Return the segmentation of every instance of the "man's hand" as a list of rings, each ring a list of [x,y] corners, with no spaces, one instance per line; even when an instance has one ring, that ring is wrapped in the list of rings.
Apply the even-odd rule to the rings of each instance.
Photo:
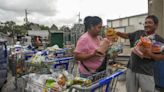
[[[152,47],[148,48],[144,48],[143,51],[144,56],[152,57],[150,56],[153,54],[152,51]]]
[[[139,47],[134,47],[132,50],[133,54],[134,53],[141,58],[145,57],[144,56],[142,52],[140,51]]]
[[[139,43],[133,48],[132,52],[134,53],[141,58],[146,58],[150,59],[152,54],[151,48],[145,48],[141,45],[139,45]]]

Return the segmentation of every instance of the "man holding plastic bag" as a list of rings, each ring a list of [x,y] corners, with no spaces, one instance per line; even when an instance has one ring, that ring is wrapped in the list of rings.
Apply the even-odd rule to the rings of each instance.
[[[138,92],[139,88],[141,88],[141,91],[144,92],[154,92],[155,88],[154,77],[153,78],[154,70],[154,63],[156,59],[150,55],[154,55],[156,54],[152,54],[148,53],[151,52],[152,48],[152,42],[159,42],[164,43],[164,39],[162,38],[158,35],[155,32],[158,26],[158,19],[157,17],[153,15],[150,15],[146,17],[145,21],[144,30],[139,30],[132,33],[125,33],[117,32],[116,34],[121,37],[130,40],[130,46],[133,47],[130,59],[128,66],[127,74],[126,79],[127,85],[127,92]],[[155,55],[157,56],[159,56],[159,55]]]
[[[145,37],[146,38],[142,37],[140,42],[139,43],[139,44],[134,47],[133,52],[139,56],[139,57],[144,58],[153,59],[154,61],[158,61],[154,63],[154,76],[156,91],[154,92],[164,92],[164,45],[163,43],[151,40],[149,38]],[[147,46],[147,47],[145,46],[146,44]]]

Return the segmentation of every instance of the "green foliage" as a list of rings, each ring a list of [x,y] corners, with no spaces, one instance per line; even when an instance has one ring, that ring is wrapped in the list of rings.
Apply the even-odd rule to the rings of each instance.
[[[27,30],[31,30],[30,25],[34,25],[34,23],[30,23],[21,25],[15,25],[17,24],[13,21],[7,21],[2,23],[1,22],[0,28],[0,32],[2,32],[6,34],[8,32],[12,34],[13,36],[13,34],[16,35],[25,35],[27,32]],[[44,25],[40,25],[38,24],[42,31],[43,30],[49,30],[49,27]]]
[[[40,25],[41,30],[49,30],[49,27],[44,25]]]

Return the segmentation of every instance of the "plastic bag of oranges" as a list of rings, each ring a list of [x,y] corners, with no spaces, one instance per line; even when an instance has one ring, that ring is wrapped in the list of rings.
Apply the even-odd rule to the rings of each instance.
[[[116,31],[112,28],[108,28],[106,31],[105,35],[107,39],[113,38],[115,43],[116,41],[117,43],[118,37],[116,34]]]

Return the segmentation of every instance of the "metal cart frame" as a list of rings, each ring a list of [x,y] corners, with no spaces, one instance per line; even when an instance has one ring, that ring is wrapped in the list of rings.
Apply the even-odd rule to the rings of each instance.
[[[75,85],[71,86],[70,90],[69,88],[69,92],[72,92],[73,89],[78,90],[80,92],[96,92],[94,91],[101,87],[106,86],[105,92],[110,92],[110,84],[112,80],[113,79],[119,76],[120,75],[121,75],[127,70],[125,69],[121,70],[119,70],[115,73],[109,76],[104,78],[105,79],[102,79],[96,83],[90,86],[86,87],[82,87],[78,85]]]

